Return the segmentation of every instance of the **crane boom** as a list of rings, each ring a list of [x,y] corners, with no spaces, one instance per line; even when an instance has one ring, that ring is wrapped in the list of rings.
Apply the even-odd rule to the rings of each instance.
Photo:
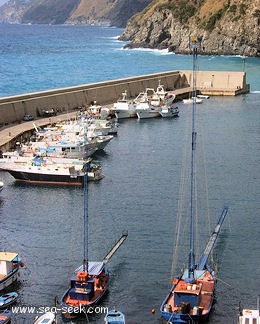
[[[118,240],[106,255],[103,260],[103,263],[106,264],[110,259],[113,255],[123,243],[126,239],[128,235],[128,232],[126,231],[124,232],[123,232],[121,236]]]
[[[228,211],[228,207],[224,207],[224,208],[216,226],[214,230],[211,235],[209,240],[204,251],[204,252],[200,258],[199,262],[198,263],[197,269],[202,270],[203,270],[207,262],[209,256],[212,250],[216,240],[220,231],[220,229],[226,216]]]

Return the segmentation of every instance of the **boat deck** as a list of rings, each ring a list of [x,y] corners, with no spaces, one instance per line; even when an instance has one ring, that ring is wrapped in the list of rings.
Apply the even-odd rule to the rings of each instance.
[[[187,314],[194,315],[194,311],[195,307],[200,309],[201,315],[206,315],[209,311],[211,307],[213,298],[214,290],[214,280],[211,275],[208,271],[206,271],[204,277],[200,279],[196,279],[196,283],[191,284],[184,281],[183,279],[179,280],[169,297],[166,304],[170,306],[173,313],[180,313],[180,305],[176,303],[175,299],[174,294],[183,295],[184,297],[183,301],[186,301],[190,298],[187,296],[193,297],[197,296],[199,301],[198,305],[193,307],[191,306]]]

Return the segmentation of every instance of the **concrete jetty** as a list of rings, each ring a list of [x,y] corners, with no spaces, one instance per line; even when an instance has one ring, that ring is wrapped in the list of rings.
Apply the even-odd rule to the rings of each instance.
[[[25,114],[31,114],[37,121],[38,126],[46,125],[50,122],[49,118],[43,118],[43,111],[54,109],[58,115],[50,118],[52,123],[66,119],[70,116],[76,116],[76,109],[79,107],[88,107],[92,101],[96,101],[101,105],[109,105],[118,100],[121,96],[122,92],[127,91],[129,98],[135,98],[139,93],[147,88],[156,88],[160,82],[169,91],[175,94],[177,100],[189,97],[192,91],[192,70],[185,70],[183,71],[171,71],[139,76],[76,86],[58,89],[43,91],[8,97],[0,98],[0,149],[4,151],[10,148],[9,142],[15,141],[18,136],[34,128],[33,122],[22,122],[22,119]],[[197,91],[202,94],[207,95],[224,95],[233,96],[249,92],[249,86],[246,82],[246,72],[210,71],[197,71],[196,75],[197,81]]]

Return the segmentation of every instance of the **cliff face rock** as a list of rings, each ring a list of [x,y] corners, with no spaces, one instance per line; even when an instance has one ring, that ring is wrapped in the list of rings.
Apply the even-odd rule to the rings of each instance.
[[[127,23],[128,19],[138,12],[140,12],[153,0],[137,0],[133,1],[127,0],[81,0],[79,6],[67,20],[66,23],[72,23],[76,24],[80,23],[89,24],[100,25],[113,26],[125,28]]]
[[[125,31],[118,39],[131,42],[125,46],[129,48],[140,47],[163,49],[167,49],[176,53],[190,53],[188,46],[189,35],[197,36],[198,35],[203,36],[203,49],[205,54],[222,55],[235,55],[260,56],[260,41],[259,37],[260,11],[260,0],[220,0],[216,1],[208,0],[177,0],[173,1],[169,0],[155,0],[140,13],[135,15],[129,20]]]
[[[0,7],[0,23],[20,23],[22,19],[24,12],[32,5],[35,0],[19,1],[14,0],[10,0],[9,2]]]
[[[121,27],[125,27],[128,20],[131,16],[143,10],[153,0],[134,0],[136,1],[124,0],[54,0],[10,0],[0,8],[0,22],[15,23],[49,24],[61,24],[65,23],[70,24],[84,24],[101,25]]]

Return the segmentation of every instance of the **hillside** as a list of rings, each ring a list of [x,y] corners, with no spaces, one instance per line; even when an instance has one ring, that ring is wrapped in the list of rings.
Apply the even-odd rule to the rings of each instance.
[[[199,35],[203,36],[203,49],[205,54],[260,56],[259,23],[260,25],[260,0],[220,0],[216,1],[208,0],[177,0],[173,1],[169,0],[155,0],[141,12],[132,17],[128,22],[125,32],[121,35],[120,39],[130,43],[125,46],[129,48],[139,47],[167,49],[176,53],[189,53],[188,42],[189,35]]]
[[[84,24],[101,25],[121,27],[125,27],[129,18],[138,12],[142,11],[153,0],[136,0],[134,1],[124,0],[44,0],[9,0],[7,3],[0,7],[0,22],[15,23],[48,24],[61,24],[65,23],[70,24]]]

